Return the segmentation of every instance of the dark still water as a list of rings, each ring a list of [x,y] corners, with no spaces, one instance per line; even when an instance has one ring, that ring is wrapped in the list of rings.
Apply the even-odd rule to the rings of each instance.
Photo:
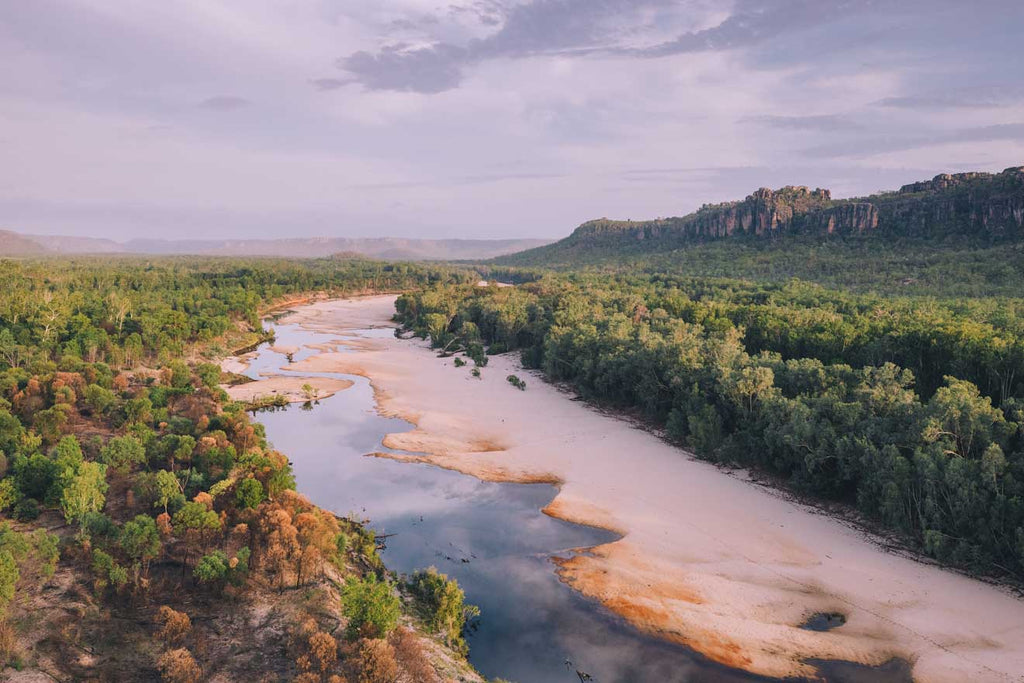
[[[295,405],[281,411],[257,414],[272,444],[293,460],[298,489],[323,508],[368,519],[376,533],[391,535],[382,556],[389,568],[407,574],[433,565],[459,582],[470,602],[481,607],[481,616],[475,630],[469,634],[470,660],[484,676],[523,683],[578,682],[576,669],[587,673],[598,683],[657,681],[661,683],[754,681],[764,679],[720,667],[687,650],[640,634],[618,617],[559,582],[550,557],[571,555],[572,548],[592,546],[615,539],[611,533],[553,519],[539,512],[557,493],[552,486],[489,483],[428,465],[401,463],[364,454],[388,450],[380,444],[385,434],[413,428],[408,422],[379,416],[374,409],[372,390],[366,379],[347,375],[329,375],[352,379],[356,385],[306,411]],[[277,325],[277,344],[300,346],[328,341],[336,337],[303,331],[294,326]],[[286,362],[286,358],[263,347],[249,372],[274,371]],[[312,353],[306,348],[295,359]]]

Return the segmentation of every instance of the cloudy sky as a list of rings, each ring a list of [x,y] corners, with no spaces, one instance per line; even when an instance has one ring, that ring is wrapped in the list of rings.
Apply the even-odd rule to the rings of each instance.
[[[1024,163],[1024,1],[1012,0],[133,0],[3,0],[0,11],[0,227],[30,232],[114,237],[369,236],[477,237],[558,237],[593,217],[643,218],[687,213],[705,202],[741,198],[757,187],[796,184],[829,187],[839,196],[863,194],[954,170],[996,170]]]

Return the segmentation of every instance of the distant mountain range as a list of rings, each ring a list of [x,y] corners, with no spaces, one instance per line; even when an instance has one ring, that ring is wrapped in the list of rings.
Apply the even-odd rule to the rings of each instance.
[[[929,238],[962,237],[987,242],[1024,239],[1024,166],[1009,168],[998,174],[982,173],[941,174],[930,180],[906,185],[895,191],[858,198],[834,200],[829,190],[790,185],[777,190],[762,188],[740,201],[705,206],[686,216],[643,221],[592,220],[579,226],[571,235],[552,244],[495,259],[498,263],[512,265],[570,264],[595,258],[665,252],[712,241],[739,237],[771,239],[787,235],[867,235]]]
[[[97,238],[33,235],[0,230],[0,256],[25,256],[55,254],[138,254],[165,255],[180,254],[226,256],[266,256],[304,258],[328,257],[336,254],[355,255],[384,260],[483,260],[548,244],[551,240],[529,239],[478,240],[468,239],[341,238],[322,237],[316,238],[220,240],[178,240],[138,239],[122,242]]]

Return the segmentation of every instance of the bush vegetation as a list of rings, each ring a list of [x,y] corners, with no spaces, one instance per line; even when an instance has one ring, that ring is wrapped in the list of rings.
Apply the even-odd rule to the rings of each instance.
[[[684,276],[661,272],[643,275],[617,270],[613,274],[584,272],[519,274],[526,283],[514,288],[440,284],[398,299],[399,319],[438,346],[471,342],[467,330],[493,350],[520,350],[524,365],[541,370],[550,381],[569,383],[588,400],[634,411],[664,429],[669,438],[710,460],[751,465],[787,479],[795,489],[820,497],[849,503],[938,559],[972,568],[1024,577],[1024,314],[1024,299],[944,299],[855,294],[800,281],[764,283]]]
[[[298,493],[287,457],[270,447],[260,426],[220,390],[221,369],[206,359],[269,337],[261,325],[261,313],[274,301],[318,291],[334,294],[405,289],[437,282],[469,282],[470,272],[442,267],[357,261],[305,261],[206,259],[75,259],[0,262],[0,537],[0,665],[17,658],[18,625],[60,563],[104,609],[86,620],[94,639],[156,602],[153,633],[158,650],[127,636],[119,658],[97,658],[96,669],[68,669],[66,677],[116,680],[137,672],[103,667],[132,666],[133,657],[146,658],[151,676],[179,682],[206,680],[219,665],[209,650],[207,621],[193,622],[183,606],[210,603],[226,611],[238,608],[237,597],[249,591],[268,591],[286,600],[289,589],[301,588],[310,598],[306,609],[333,598],[338,616],[343,612],[333,585],[347,580],[352,588],[344,591],[345,611],[351,611],[350,628],[364,639],[382,639],[394,630],[401,608],[392,585],[375,577],[384,572],[371,531],[318,508]],[[313,675],[317,681],[357,680],[361,675],[358,651],[341,660],[335,638],[318,627],[287,666],[294,676]],[[82,624],[70,622],[47,642],[81,639]],[[400,672],[423,664],[391,657]],[[16,527],[2,518],[12,518],[38,528]],[[55,658],[72,667],[77,655]]]

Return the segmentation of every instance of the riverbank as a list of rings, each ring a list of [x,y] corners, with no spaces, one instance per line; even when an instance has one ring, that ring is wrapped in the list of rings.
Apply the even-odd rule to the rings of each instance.
[[[722,663],[773,676],[814,675],[813,659],[839,659],[876,665],[898,656],[912,662],[917,681],[1014,681],[1024,672],[1024,603],[995,587],[882,551],[859,531],[694,458],[624,421],[597,413],[521,370],[513,357],[492,357],[478,380],[448,359],[440,359],[422,343],[380,337],[343,352],[321,353],[288,368],[308,372],[340,372],[370,377],[382,413],[412,421],[417,429],[387,437],[387,447],[420,453],[418,459],[490,480],[559,482],[560,492],[545,511],[553,516],[612,529],[625,537],[560,564],[561,578],[650,633],[680,642]],[[328,333],[390,324],[393,296],[314,303],[285,318]],[[820,611],[844,614],[847,623],[833,631],[815,632],[799,626]],[[515,391],[504,379],[513,372],[528,379],[526,392]]]
[[[287,403],[300,403],[329,398],[336,393],[352,386],[352,381],[328,378],[310,378],[279,376],[272,376],[264,379],[223,387],[233,401],[251,402],[261,399],[282,397]]]

